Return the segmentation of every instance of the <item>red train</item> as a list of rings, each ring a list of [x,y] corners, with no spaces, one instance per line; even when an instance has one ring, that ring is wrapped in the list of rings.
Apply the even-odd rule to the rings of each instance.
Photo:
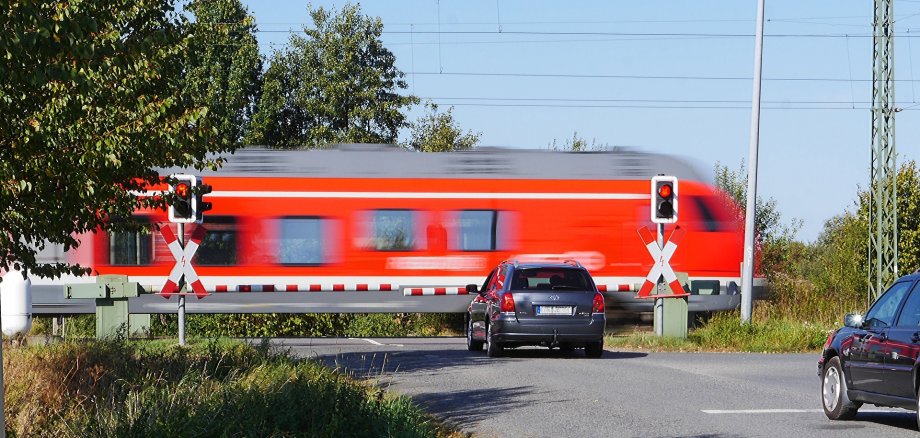
[[[679,222],[686,233],[671,262],[675,271],[688,273],[692,291],[691,310],[715,310],[736,307],[744,233],[731,204],[687,164],[673,157],[628,151],[578,153],[484,148],[458,153],[416,153],[389,146],[345,145],[325,150],[289,151],[249,148],[237,151],[220,171],[199,173],[214,190],[205,198],[214,204],[203,225],[208,231],[193,263],[206,289],[213,292],[401,291],[391,299],[430,294],[464,294],[464,284],[480,283],[491,267],[504,259],[535,260],[577,260],[589,269],[598,285],[605,289],[609,304],[639,310],[651,306],[647,300],[635,300],[635,293],[653,263],[636,229],[649,225],[650,177],[661,172],[679,177]],[[57,256],[92,267],[96,274],[122,273],[141,283],[161,287],[175,262],[160,234],[102,233],[83,236],[83,244],[70,254]],[[165,212],[137,212],[142,221],[166,223]],[[168,169],[160,173],[192,173],[183,169]]]

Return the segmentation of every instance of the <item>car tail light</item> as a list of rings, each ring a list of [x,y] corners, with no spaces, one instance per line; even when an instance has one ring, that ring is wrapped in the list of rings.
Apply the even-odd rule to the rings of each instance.
[[[836,331],[829,331],[828,333],[828,337],[824,346],[824,350],[828,349],[832,343],[834,337],[836,333]]]
[[[509,292],[502,295],[501,302],[501,307],[500,305],[501,312],[515,312],[515,305],[513,295]]]
[[[605,313],[605,307],[604,298],[602,294],[598,292],[595,294],[593,302],[593,313]]]

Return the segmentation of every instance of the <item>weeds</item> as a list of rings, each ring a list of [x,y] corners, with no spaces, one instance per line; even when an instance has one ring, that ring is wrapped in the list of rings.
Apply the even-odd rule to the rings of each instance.
[[[741,324],[739,311],[716,313],[704,326],[691,330],[687,339],[681,339],[669,337],[659,337],[649,332],[638,332],[623,336],[608,336],[606,340],[607,347],[638,349],[656,351],[734,351],[780,353],[787,352],[816,351],[824,344],[831,326],[782,318],[760,318],[749,324]]]
[[[380,388],[348,378],[309,360],[294,360],[287,354],[264,347],[253,347],[236,342],[211,340],[192,343],[187,349],[165,342],[104,342],[64,343],[38,347],[13,348],[5,351],[7,399],[6,414],[8,432],[13,436],[399,436],[447,436],[452,433],[433,421],[406,398],[391,396]]]

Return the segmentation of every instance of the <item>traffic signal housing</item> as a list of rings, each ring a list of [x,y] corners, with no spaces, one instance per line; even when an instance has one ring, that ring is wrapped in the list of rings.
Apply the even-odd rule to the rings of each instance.
[[[678,179],[674,176],[659,175],[652,178],[651,183],[651,219],[653,223],[664,224],[675,223],[678,218]]]
[[[212,208],[212,203],[203,201],[203,196],[212,192],[212,188],[210,184],[205,184],[200,177],[194,175],[182,174],[175,174],[170,176],[170,182],[169,191],[174,195],[172,200],[169,205],[168,214],[169,221],[175,223],[202,223],[204,218],[204,213]]]
[[[196,218],[195,209],[197,201],[195,197],[194,190],[198,183],[197,177],[191,175],[177,174],[171,176],[169,190],[173,195],[173,199],[169,202],[168,215],[169,221],[175,223],[192,223],[196,222]]]
[[[202,223],[204,218],[204,213],[212,209],[212,203],[203,200],[203,196],[212,192],[212,185],[203,183],[199,178],[198,191],[197,189],[195,196],[195,209],[194,207],[196,222],[198,223]]]

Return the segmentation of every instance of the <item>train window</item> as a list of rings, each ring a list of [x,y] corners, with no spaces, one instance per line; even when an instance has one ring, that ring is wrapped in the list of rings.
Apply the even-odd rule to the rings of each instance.
[[[456,232],[452,250],[467,251],[491,251],[496,250],[498,217],[498,212],[491,210],[465,210],[457,212]]]
[[[237,234],[236,219],[232,217],[206,216],[203,224],[207,231],[196,254],[195,264],[203,266],[224,266],[237,264]]]
[[[710,208],[707,206],[702,197],[696,196],[690,196],[700,214],[700,221],[704,229],[708,232],[712,232],[719,231],[719,224]]]
[[[415,236],[416,224],[416,212],[409,210],[376,210],[372,212],[373,238],[372,247],[377,250],[384,251],[394,251],[411,250],[415,248],[416,240]]]
[[[326,255],[328,251],[326,239],[330,234],[329,220],[319,217],[285,217],[280,220],[279,257],[279,263],[289,265],[316,265],[328,262]]]
[[[115,231],[109,234],[109,257],[111,265],[119,265],[123,266],[136,265],[150,265],[153,257],[152,234],[135,230],[125,230],[123,231]],[[145,222],[147,219],[137,219],[141,222]]]

